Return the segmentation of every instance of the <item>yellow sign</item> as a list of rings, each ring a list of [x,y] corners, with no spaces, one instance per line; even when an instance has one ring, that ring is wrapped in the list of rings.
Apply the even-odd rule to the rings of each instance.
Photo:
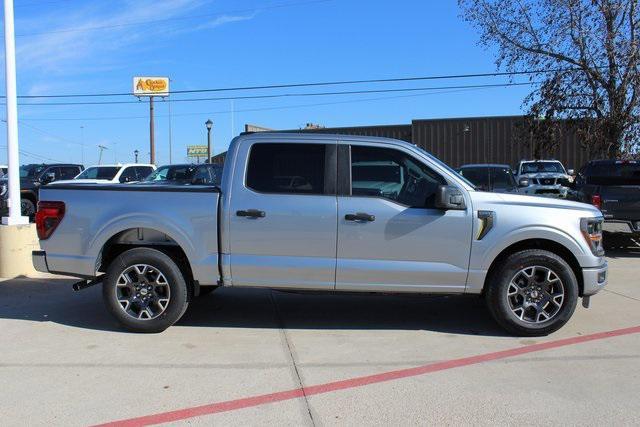
[[[191,146],[187,146],[187,156],[190,157],[195,157],[206,158],[208,153],[208,147],[205,145],[189,145]]]
[[[136,96],[169,96],[169,78],[165,77],[133,77],[133,94]]]

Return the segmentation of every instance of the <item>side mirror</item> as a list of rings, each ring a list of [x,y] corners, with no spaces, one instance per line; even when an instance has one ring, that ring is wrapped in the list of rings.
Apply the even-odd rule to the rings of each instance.
[[[575,174],[575,170],[573,169],[569,169],[568,168],[567,173],[570,176],[574,176]]]
[[[526,187],[530,185],[529,179],[527,178],[520,178],[518,182],[519,187]]]
[[[462,193],[457,187],[449,185],[440,185],[437,190],[436,194],[435,207],[439,209],[450,210],[462,210],[466,209],[466,205],[464,199],[464,197]]]
[[[51,172],[48,172],[43,175],[40,180],[42,184],[47,184],[52,182],[55,181],[55,173]]]

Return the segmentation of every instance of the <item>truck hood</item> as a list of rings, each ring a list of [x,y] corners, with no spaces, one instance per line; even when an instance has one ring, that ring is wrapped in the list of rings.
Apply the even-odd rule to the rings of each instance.
[[[585,216],[602,216],[602,212],[592,205],[584,203],[553,198],[507,193],[503,193],[499,194],[495,193],[472,192],[471,194],[473,201],[483,205],[494,203],[524,208],[529,207],[533,207],[554,209],[571,210],[583,212]]]

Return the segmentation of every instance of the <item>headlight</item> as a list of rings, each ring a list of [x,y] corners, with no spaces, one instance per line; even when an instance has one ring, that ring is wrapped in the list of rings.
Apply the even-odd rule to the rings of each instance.
[[[604,219],[601,217],[592,217],[590,218],[581,218],[580,225],[581,231],[593,254],[597,256],[604,256],[604,251],[602,239],[602,227]]]

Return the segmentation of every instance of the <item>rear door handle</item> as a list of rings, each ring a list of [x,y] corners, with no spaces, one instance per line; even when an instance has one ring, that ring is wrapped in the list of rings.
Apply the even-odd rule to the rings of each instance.
[[[364,221],[371,222],[375,221],[375,216],[370,214],[359,212],[358,213],[352,214],[346,214],[345,216],[345,220],[350,221]]]
[[[237,210],[236,215],[240,217],[257,218],[262,218],[266,216],[266,213],[263,211],[255,209],[251,209],[247,210]]]

